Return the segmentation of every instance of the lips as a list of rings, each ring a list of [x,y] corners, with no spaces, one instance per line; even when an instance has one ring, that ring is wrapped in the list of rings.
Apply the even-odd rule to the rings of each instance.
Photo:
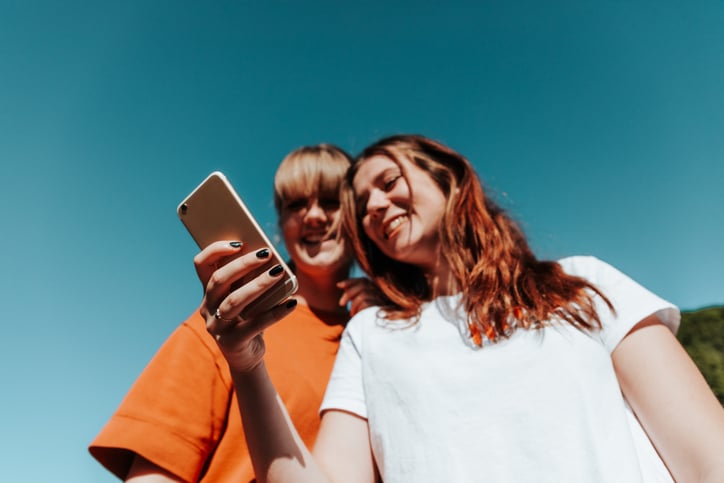
[[[394,217],[383,225],[383,230],[385,238],[387,239],[403,224],[410,220],[407,215],[403,214],[404,215],[399,215]]]
[[[309,244],[317,244],[333,238],[334,238],[334,233],[331,234],[326,231],[318,232],[308,233],[301,237],[302,242]]]

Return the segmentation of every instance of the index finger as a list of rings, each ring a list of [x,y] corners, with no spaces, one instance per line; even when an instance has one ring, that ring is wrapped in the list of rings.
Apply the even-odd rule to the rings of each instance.
[[[230,261],[236,256],[240,255],[243,247],[243,243],[235,240],[231,241],[218,241],[211,244],[205,248],[194,257],[194,263],[197,274],[203,286],[205,287],[214,271]]]

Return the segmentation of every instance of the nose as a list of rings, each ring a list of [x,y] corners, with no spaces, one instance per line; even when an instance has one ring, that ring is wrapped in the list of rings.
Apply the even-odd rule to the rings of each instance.
[[[320,205],[317,199],[310,201],[303,220],[307,223],[326,223],[328,219],[326,212]]]
[[[383,190],[375,189],[370,192],[369,197],[367,201],[366,208],[366,212],[370,215],[374,216],[383,212],[389,205],[389,201]]]

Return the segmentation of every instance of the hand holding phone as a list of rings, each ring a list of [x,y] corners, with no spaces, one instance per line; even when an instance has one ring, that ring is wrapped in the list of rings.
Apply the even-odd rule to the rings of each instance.
[[[278,252],[226,177],[220,172],[214,171],[180,203],[177,209],[178,216],[200,248],[204,249],[213,242],[221,240],[240,241],[244,243],[244,252],[249,252],[268,247],[271,253],[268,263],[244,276],[235,284],[239,287],[275,265],[281,265],[283,272],[279,281],[271,288],[245,307],[241,314],[242,318],[251,318],[270,309],[285,300],[297,290],[297,279]]]

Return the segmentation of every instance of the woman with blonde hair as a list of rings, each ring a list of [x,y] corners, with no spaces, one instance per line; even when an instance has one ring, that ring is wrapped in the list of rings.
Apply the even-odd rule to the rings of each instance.
[[[89,447],[91,454],[113,474],[126,481],[239,481],[248,482],[255,479],[228,365],[215,341],[206,330],[206,322],[197,310],[171,334],[134,384],[117,410]],[[278,167],[274,181],[274,201],[279,220],[279,227],[299,283],[299,288],[294,300],[298,309],[266,332],[268,369],[303,440],[310,445],[314,442],[319,426],[318,410],[338,347],[341,334],[350,314],[345,305],[354,313],[367,303],[364,281],[348,279],[353,262],[351,251],[337,234],[339,226],[339,188],[351,160],[343,150],[328,144],[301,147],[288,154]],[[195,258],[199,277],[223,282],[224,274],[233,269],[237,256],[246,253],[242,240],[222,240],[211,245]],[[268,259],[268,251],[260,250],[249,255],[262,262]]]

